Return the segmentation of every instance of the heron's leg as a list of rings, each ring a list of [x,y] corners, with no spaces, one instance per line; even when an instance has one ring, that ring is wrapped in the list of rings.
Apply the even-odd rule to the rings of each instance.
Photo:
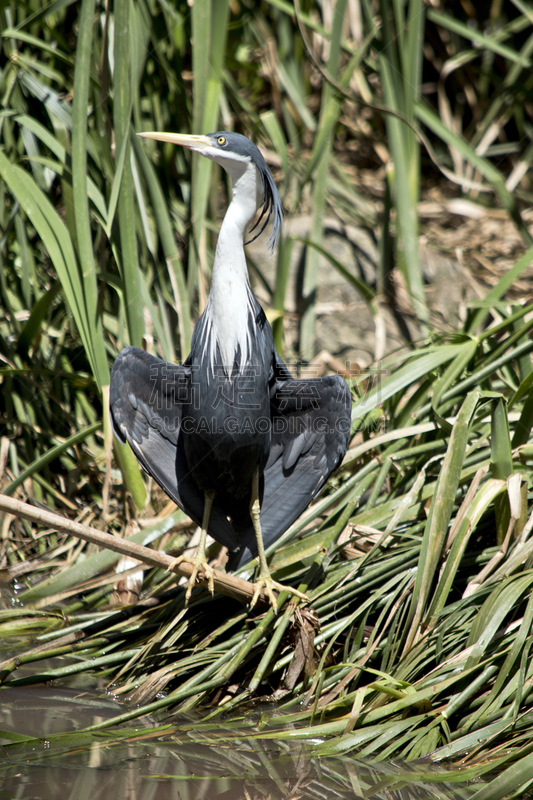
[[[203,571],[208,580],[208,590],[214,595],[214,575],[212,567],[208,564],[206,556],[206,541],[210,515],[215,493],[208,492],[204,492],[204,508],[200,541],[198,545],[196,555],[192,559],[183,555],[177,557],[168,567],[168,571],[172,571],[175,566],[184,561],[192,563],[194,568],[189,580],[186,596],[186,603],[189,600],[193,589],[195,585],[198,574]]]
[[[253,607],[260,595],[263,588],[275,612],[277,613],[277,602],[273,590],[281,591],[285,590],[299,597],[304,600],[308,600],[307,596],[296,590],[291,587],[281,584],[273,580],[271,576],[266,558],[260,523],[259,478],[259,470],[257,467],[253,472],[251,497],[250,506],[250,513],[256,538],[259,564],[260,569],[258,579],[254,584],[255,588],[254,594],[249,607]]]

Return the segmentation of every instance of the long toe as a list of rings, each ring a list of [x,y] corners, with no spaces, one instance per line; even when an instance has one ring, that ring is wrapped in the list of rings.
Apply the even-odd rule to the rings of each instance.
[[[198,576],[202,573],[204,578],[207,578],[208,582],[208,588],[212,595],[214,594],[214,575],[212,567],[208,563],[205,558],[195,557],[192,561],[194,566],[193,571],[190,577],[186,597],[187,603],[192,593],[193,588],[195,587]]]
[[[265,579],[259,578],[254,584],[254,593],[250,604],[250,608],[254,607],[262,592],[264,590],[271,606],[276,614],[278,610],[276,598],[273,592],[273,588],[274,582],[270,579]]]
[[[274,590],[278,592],[286,591],[308,603],[309,599],[306,595],[291,587],[277,582],[269,576],[267,577],[259,577],[254,584],[254,594],[249,607],[253,608],[260,596],[263,589],[272,607],[277,614],[277,602]]]
[[[208,580],[208,588],[212,595],[214,594],[214,573],[212,568],[208,563],[204,556],[197,556],[193,558],[187,557],[182,555],[175,558],[171,564],[167,567],[167,571],[171,571],[181,563],[186,562],[193,565],[193,570],[189,578],[186,596],[186,603],[190,599],[193,588],[196,586],[198,575]]]
[[[273,587],[279,592],[286,591],[293,595],[298,597],[305,602],[309,602],[309,597],[305,594],[292,587],[273,581],[271,581]]]

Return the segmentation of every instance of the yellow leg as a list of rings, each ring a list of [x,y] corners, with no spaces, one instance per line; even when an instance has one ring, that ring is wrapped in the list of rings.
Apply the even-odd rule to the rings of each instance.
[[[273,590],[282,591],[287,591],[307,601],[307,596],[292,588],[274,581],[270,575],[265,553],[260,523],[259,478],[259,470],[255,469],[252,480],[252,489],[250,505],[250,513],[256,538],[259,564],[260,569],[258,579],[254,584],[255,588],[250,607],[254,606],[261,593],[263,588],[276,614],[277,612],[277,602]]]
[[[196,584],[196,580],[199,573],[203,572],[208,580],[208,590],[214,595],[214,573],[206,558],[206,541],[210,515],[215,493],[204,492],[204,508],[200,540],[195,557],[191,558],[182,555],[177,557],[168,567],[168,571],[172,571],[175,566],[185,561],[193,564],[194,568],[189,580],[186,596],[186,603],[189,600],[193,589]]]

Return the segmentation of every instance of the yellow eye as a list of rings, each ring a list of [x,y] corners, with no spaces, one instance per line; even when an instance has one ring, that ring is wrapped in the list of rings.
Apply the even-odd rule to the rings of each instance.
[[[221,146],[225,145],[226,143],[226,138],[223,136],[219,136],[217,139],[217,143]]]

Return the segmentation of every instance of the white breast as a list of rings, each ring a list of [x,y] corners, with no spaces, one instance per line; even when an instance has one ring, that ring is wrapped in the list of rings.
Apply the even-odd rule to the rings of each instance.
[[[220,230],[214,261],[210,294],[205,311],[206,323],[203,359],[208,358],[213,369],[221,360],[227,376],[231,374],[237,355],[240,351],[239,365],[241,373],[251,359],[252,351],[254,300],[248,277],[248,273],[243,244],[244,234],[262,199],[262,188],[257,168],[249,159],[232,164],[231,169],[226,165],[232,179],[233,196]]]
[[[231,374],[236,358],[239,353],[239,372],[242,373],[245,366],[250,363],[252,350],[251,319],[253,314],[252,293],[249,284],[229,279],[215,293],[212,288],[206,309],[206,337],[204,346],[203,359],[208,358],[213,372],[215,366],[222,365],[227,375]]]

